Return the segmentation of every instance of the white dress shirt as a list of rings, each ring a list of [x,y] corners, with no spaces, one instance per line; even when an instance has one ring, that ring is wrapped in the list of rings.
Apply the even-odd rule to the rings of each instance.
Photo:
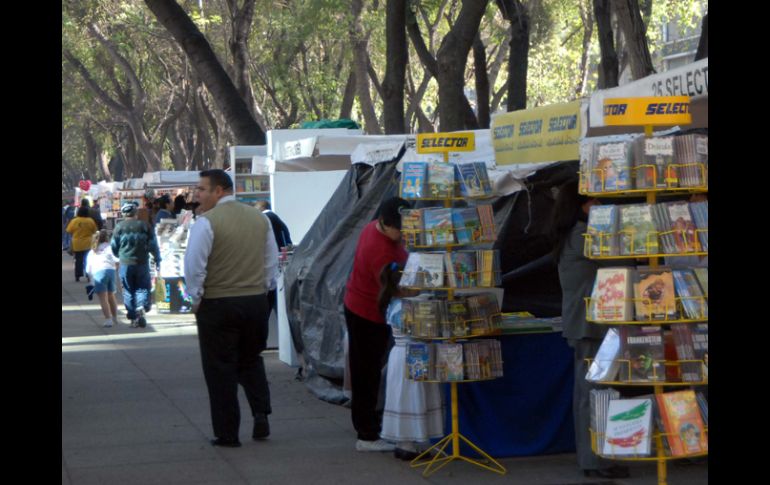
[[[184,275],[188,293],[192,299],[193,305],[200,303],[204,292],[204,284],[207,273],[208,260],[213,246],[214,234],[209,221],[204,217],[199,217],[191,227],[184,259]],[[265,278],[265,286],[267,290],[275,289],[278,272],[278,250],[269,219],[264,216],[268,224],[266,235],[264,260]],[[220,199],[216,205],[236,201],[235,196],[229,195]]]

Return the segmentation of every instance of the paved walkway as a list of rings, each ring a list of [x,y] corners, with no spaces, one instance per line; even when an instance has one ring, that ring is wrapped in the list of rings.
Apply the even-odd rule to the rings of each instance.
[[[657,483],[655,464],[632,464],[632,479],[609,481],[583,478],[576,466],[573,454],[501,459],[508,472],[504,477],[464,462],[453,462],[427,479],[417,470],[385,453],[359,453],[354,450],[355,436],[348,409],[316,399],[302,384],[293,379],[295,370],[278,361],[277,350],[264,354],[272,398],[271,439],[259,443],[250,440],[251,421],[245,397],[241,391],[242,414],[241,439],[243,448],[227,449],[210,447],[211,429],[207,391],[202,374],[195,324],[191,316],[149,313],[147,329],[132,329],[126,324],[125,313],[121,306],[121,326],[103,329],[103,318],[97,301],[87,301],[84,282],[74,283],[71,257],[62,254],[62,484],[82,485],[101,484],[205,484],[209,485],[242,484],[439,484],[514,483],[530,485],[602,484],[637,485]],[[680,465],[669,465],[669,484],[708,484],[706,465]]]

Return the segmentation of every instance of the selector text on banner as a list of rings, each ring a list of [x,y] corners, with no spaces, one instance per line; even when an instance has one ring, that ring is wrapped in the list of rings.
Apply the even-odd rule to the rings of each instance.
[[[579,140],[581,133],[580,111],[581,101],[570,102],[508,113],[494,117],[492,124],[492,137],[497,165],[573,160],[579,159]]]

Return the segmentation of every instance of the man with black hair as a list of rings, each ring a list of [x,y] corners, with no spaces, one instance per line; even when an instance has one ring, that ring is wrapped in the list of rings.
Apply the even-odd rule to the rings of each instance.
[[[411,207],[407,201],[396,196],[382,202],[378,209],[376,219],[367,224],[361,232],[356,249],[352,271],[347,282],[344,300],[344,309],[348,335],[352,401],[351,405],[352,419],[358,438],[356,445],[357,451],[393,451],[396,446],[380,439],[382,417],[376,410],[382,370],[388,355],[388,345],[391,337],[390,328],[385,322],[385,315],[380,312],[377,304],[380,287],[379,277],[383,267],[394,262],[403,266],[408,255],[401,242],[401,209]]]
[[[267,415],[271,413],[270,397],[263,359],[260,354],[266,348],[268,333],[268,304],[266,295],[270,281],[276,278],[278,254],[269,219],[256,209],[236,200],[233,194],[233,184],[228,174],[220,169],[201,171],[195,197],[200,204],[198,218],[191,228],[185,257],[184,270],[188,293],[191,297],[197,325],[203,370],[209,394],[213,428],[215,439],[211,440],[213,446],[239,447],[240,409],[238,399],[238,384],[243,386],[254,420],[252,439],[265,439],[270,433]]]
[[[123,290],[123,298],[127,313],[127,317],[131,322],[131,327],[146,327],[145,313],[150,311],[152,302],[151,293],[151,278],[149,264],[149,254],[153,255],[158,272],[161,260],[159,249],[154,231],[147,223],[137,218],[138,206],[133,202],[128,202],[122,206],[121,211],[125,219],[118,224],[113,233],[111,244],[111,248],[114,255],[119,258],[120,265],[119,273]]]

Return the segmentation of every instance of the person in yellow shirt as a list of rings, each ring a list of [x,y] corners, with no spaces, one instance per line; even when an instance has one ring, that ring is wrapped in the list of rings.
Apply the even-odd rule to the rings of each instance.
[[[91,249],[93,236],[98,230],[97,226],[93,219],[89,217],[89,208],[80,206],[75,218],[71,220],[67,226],[66,231],[72,235],[71,249],[75,257],[75,281],[79,283],[80,277],[85,275],[85,263],[88,252]],[[90,280],[86,274],[87,279]]]

